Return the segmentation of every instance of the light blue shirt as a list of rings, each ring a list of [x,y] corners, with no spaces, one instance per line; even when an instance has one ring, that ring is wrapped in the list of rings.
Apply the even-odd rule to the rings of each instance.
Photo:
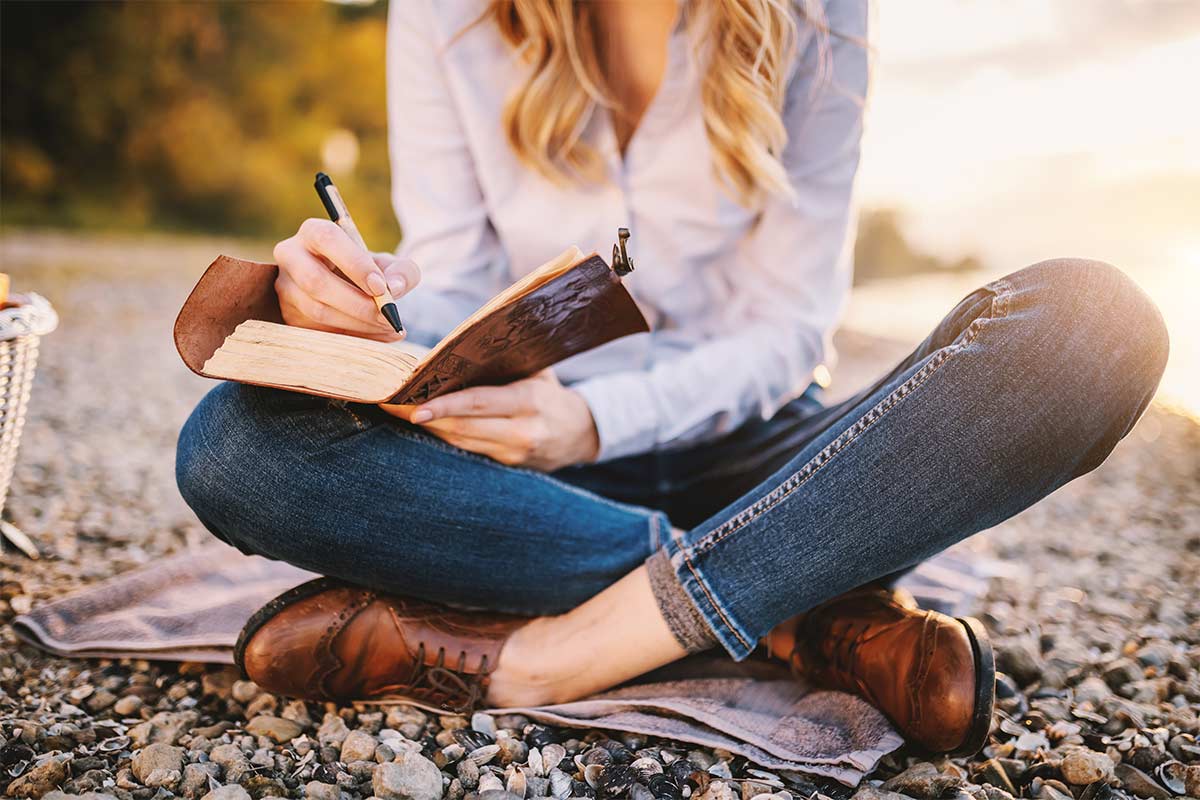
[[[783,112],[790,139],[782,157],[796,197],[766,199],[753,209],[740,206],[715,174],[702,116],[698,70],[683,19],[670,37],[666,76],[622,156],[606,111],[592,113],[583,135],[604,157],[611,180],[601,185],[557,185],[521,164],[505,140],[500,121],[505,100],[527,69],[489,21],[453,38],[480,16],[483,0],[392,0],[389,14],[387,83],[393,202],[404,233],[399,250],[422,268],[422,285],[400,301],[400,312],[418,340],[435,341],[506,286],[573,244],[609,258],[618,227],[628,227],[636,271],[623,280],[650,323],[652,333],[626,337],[556,365],[556,374],[586,398],[602,443],[599,460],[696,444],[727,434],[751,417],[768,418],[811,383],[814,369],[832,356],[828,343],[849,292],[854,221],[852,189],[858,162],[867,79],[866,0],[826,0],[832,69],[820,77],[817,38],[804,28]]]

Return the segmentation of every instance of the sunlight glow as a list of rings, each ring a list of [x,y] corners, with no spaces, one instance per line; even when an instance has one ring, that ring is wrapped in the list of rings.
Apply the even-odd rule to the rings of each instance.
[[[1194,101],[1196,76],[1200,74],[1200,5],[1141,2],[1083,5],[1066,0],[1017,0],[1003,5],[977,0],[914,0],[875,5],[872,36],[876,46],[858,193],[866,206],[897,208],[903,214],[906,235],[921,248],[951,259],[969,252],[980,257],[990,278],[1053,256],[1080,256],[1110,261],[1129,273],[1159,304],[1172,337],[1171,359],[1162,392],[1200,411],[1200,319],[1193,310],[1200,293],[1200,104]],[[904,307],[915,337],[969,286],[936,275],[888,288],[865,287],[850,315],[869,327],[873,320],[894,324]],[[915,301],[923,313],[910,313]]]

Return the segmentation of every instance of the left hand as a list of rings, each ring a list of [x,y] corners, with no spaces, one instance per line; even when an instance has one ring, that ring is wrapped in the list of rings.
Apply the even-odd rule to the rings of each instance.
[[[594,461],[599,451],[598,434],[589,408],[582,396],[561,384],[551,369],[546,369],[530,377],[504,386],[475,387],[443,395],[421,405],[382,405],[384,411],[419,426],[449,443],[466,450],[488,456],[503,464],[550,471],[574,464]]]

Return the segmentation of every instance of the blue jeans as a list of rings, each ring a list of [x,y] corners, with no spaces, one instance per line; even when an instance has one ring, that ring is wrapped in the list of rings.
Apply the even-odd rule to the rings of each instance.
[[[1149,404],[1165,365],[1168,344],[1164,323],[1152,303],[1121,271],[1093,261],[1044,262],[991,283],[964,298],[913,353],[879,381],[842,403],[825,408],[810,390],[767,420],[754,420],[723,439],[687,450],[649,454],[547,474],[505,466],[451,446],[374,408],[235,384],[219,384],[198,406],[180,434],[176,473],[182,495],[213,534],[241,549],[363,585],[454,605],[530,614],[560,613],[578,605],[664,549],[679,583],[732,657],[744,658],[774,625],[831,597],[912,566],[958,541],[999,523],[1100,464]]]

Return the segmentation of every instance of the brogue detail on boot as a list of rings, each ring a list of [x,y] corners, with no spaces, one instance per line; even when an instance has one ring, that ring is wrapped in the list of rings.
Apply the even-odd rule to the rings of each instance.
[[[513,630],[528,622],[528,618],[488,612],[464,612],[431,603],[358,588],[327,577],[309,582],[280,595],[257,612],[245,626],[235,648],[235,660],[249,678],[271,692],[308,699],[341,701],[366,699],[401,698],[439,710],[467,713],[484,701],[490,672],[495,668],[502,646]]]
[[[975,753],[985,744],[994,705],[994,668],[991,647],[979,622],[918,609],[912,604],[896,601],[888,590],[870,589],[849,593],[818,606],[794,621],[794,645],[788,660],[794,673],[817,685],[854,692],[885,713],[906,739],[934,752]]]

